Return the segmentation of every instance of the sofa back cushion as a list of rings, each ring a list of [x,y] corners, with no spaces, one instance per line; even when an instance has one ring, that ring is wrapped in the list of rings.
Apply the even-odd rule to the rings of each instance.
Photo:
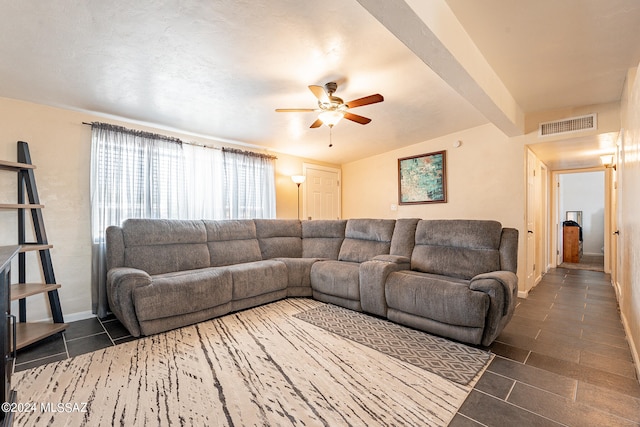
[[[128,219],[122,223],[122,234],[124,245],[124,266],[143,270],[152,275],[192,269],[204,268],[209,266],[209,252],[207,246],[206,232],[202,221],[182,220],[147,219]]]
[[[338,255],[345,236],[346,220],[310,220],[301,222],[302,232],[302,256],[305,258],[325,258],[334,260],[338,260]]]
[[[395,225],[395,220],[380,219],[348,219],[345,231],[345,238],[341,246],[338,258],[341,261],[356,262],[360,263],[371,259],[376,256],[390,253],[390,247]]]
[[[255,219],[254,221],[262,259],[270,259],[278,257],[294,258],[298,258],[302,256],[302,234],[300,220],[272,219]]]
[[[211,266],[221,266],[262,260],[261,253],[256,234],[256,228],[253,220],[203,220],[206,231],[207,243],[209,250]]]
[[[478,274],[500,270],[500,246],[502,231],[502,225],[496,221],[474,220],[421,220],[417,225],[414,250],[411,259],[411,269],[417,271],[444,275],[468,280]]]
[[[395,227],[393,232],[393,236],[391,241],[390,254],[410,258],[415,245],[415,234],[417,223],[421,220],[417,218],[405,218],[401,219],[397,219],[395,223]]]

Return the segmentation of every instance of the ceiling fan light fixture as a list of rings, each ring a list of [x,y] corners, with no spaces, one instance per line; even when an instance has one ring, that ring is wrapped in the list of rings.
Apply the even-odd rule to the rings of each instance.
[[[326,111],[319,114],[318,118],[327,126],[332,127],[340,121],[344,116],[344,112],[340,111]]]

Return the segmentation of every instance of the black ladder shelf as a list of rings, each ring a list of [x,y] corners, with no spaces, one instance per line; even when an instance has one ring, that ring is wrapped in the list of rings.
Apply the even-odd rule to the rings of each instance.
[[[18,317],[19,321],[16,326],[16,348],[20,349],[66,329],[67,325],[64,321],[57,289],[61,287],[56,282],[50,250],[53,246],[48,243],[42,211],[44,205],[40,204],[35,178],[34,170],[36,166],[32,164],[29,148],[27,142],[19,141],[17,145],[17,162],[0,161],[0,169],[18,172],[18,200],[16,204],[0,204],[0,209],[17,209],[18,215],[18,242],[20,246],[18,257],[18,283],[10,286],[10,297],[12,301],[18,300]],[[26,322],[26,298],[34,295],[47,293],[52,316],[53,323],[31,322]],[[38,251],[44,283],[26,283],[27,267],[26,252]],[[26,242],[26,218],[25,211],[30,211],[33,227],[35,242]]]

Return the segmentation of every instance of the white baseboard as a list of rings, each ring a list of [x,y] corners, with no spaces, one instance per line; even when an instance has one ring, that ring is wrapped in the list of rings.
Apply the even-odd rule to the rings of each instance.
[[[75,322],[76,321],[83,320],[96,317],[96,315],[91,311],[84,311],[86,312],[81,312],[69,314],[65,314],[64,317],[65,323]]]
[[[86,312],[81,312],[69,314],[63,314],[64,320],[65,323],[69,323],[77,321],[96,317],[96,315],[90,311],[84,311]],[[33,321],[33,322],[38,323],[48,323],[54,320],[51,318],[42,319]],[[32,322],[31,320],[28,321]]]
[[[636,377],[640,383],[640,353],[639,355],[640,350],[635,342],[634,342],[629,325],[625,316],[621,311],[621,316],[626,335],[636,370]]]
[[[620,314],[626,336],[632,356],[634,364],[636,371],[636,377],[640,380],[640,349],[638,346],[639,343],[635,343],[626,317],[624,313],[620,309]],[[619,306],[621,305],[622,301],[621,287],[619,282],[611,282],[614,289],[617,301]]]

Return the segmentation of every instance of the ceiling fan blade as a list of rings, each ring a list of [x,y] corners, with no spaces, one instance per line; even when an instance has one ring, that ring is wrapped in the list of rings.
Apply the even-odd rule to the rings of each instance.
[[[384,100],[383,96],[379,94],[376,94],[368,96],[354,100],[353,100],[347,103],[346,104],[348,108],[353,108],[357,107],[376,103],[381,102]]]
[[[322,126],[323,123],[322,120],[318,119],[317,120],[313,122],[313,124],[309,127],[312,128],[317,128],[321,126]]]
[[[324,87],[316,85],[309,85],[308,87],[317,99],[322,103],[330,103],[330,101],[329,97],[324,88]]]
[[[344,118],[358,123],[363,125],[367,124],[372,121],[370,119],[362,116],[347,112],[344,113]]]
[[[318,109],[277,109],[274,111],[279,112],[313,112],[317,110]]]

